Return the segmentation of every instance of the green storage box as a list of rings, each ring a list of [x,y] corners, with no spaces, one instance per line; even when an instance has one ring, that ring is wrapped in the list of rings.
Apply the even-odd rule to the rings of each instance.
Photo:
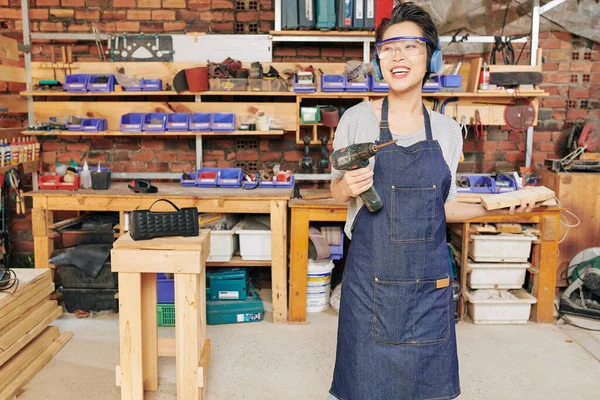
[[[170,327],[175,326],[175,309],[174,304],[170,303],[171,304],[157,304],[157,326],[165,326]]]
[[[234,300],[245,300],[247,297],[247,292],[248,278],[246,268],[221,268],[219,269],[212,269],[206,274],[207,280],[207,301],[220,300],[225,300],[229,301]]]
[[[264,318],[264,308],[261,300],[253,285],[249,282],[248,287],[248,295],[246,300],[207,301],[206,308],[207,325],[231,324],[235,323],[256,322],[261,322]]]

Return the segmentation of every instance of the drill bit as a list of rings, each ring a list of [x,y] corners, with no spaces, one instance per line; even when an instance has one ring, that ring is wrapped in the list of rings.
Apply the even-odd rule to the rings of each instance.
[[[397,142],[397,140],[393,140],[379,145],[374,145],[373,149],[376,150],[377,150],[384,147],[388,146]]]

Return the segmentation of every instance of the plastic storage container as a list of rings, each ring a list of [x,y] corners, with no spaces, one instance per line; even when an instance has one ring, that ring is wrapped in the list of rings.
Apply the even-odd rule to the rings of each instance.
[[[242,176],[242,172],[241,168],[224,168],[220,170],[217,182],[217,186],[225,188],[239,188],[241,183]]]
[[[214,78],[209,80],[209,87],[211,91],[247,91],[248,87],[248,80],[245,78]]]
[[[99,132],[107,130],[107,123],[106,119],[100,118],[87,118],[82,121],[81,126],[82,131],[87,132]]]
[[[330,249],[330,259],[333,260],[339,260],[343,258],[344,244],[344,233],[342,229],[341,236],[340,244],[339,246],[333,245],[329,245]]]
[[[214,113],[212,119],[211,127],[212,131],[225,132],[231,132],[235,131],[236,127],[236,117],[234,113]]]
[[[370,75],[369,77],[370,83],[370,90],[373,92],[389,92],[389,85],[383,80],[378,80],[374,75]]]
[[[364,92],[369,91],[369,82],[368,75],[364,74],[364,81],[362,82],[353,82],[349,81],[346,77],[346,83],[345,90],[349,92]]]
[[[314,74],[313,77],[312,83],[298,83],[298,77],[296,74],[294,77],[294,90],[295,92],[304,93],[309,93],[316,92],[316,85],[314,81]]]
[[[281,181],[275,180],[274,183],[274,187],[277,188],[293,188],[295,185],[295,179],[294,175],[292,175],[289,181]]]
[[[462,75],[442,75],[440,76],[439,77],[439,82],[442,87],[461,87],[462,85]]]
[[[485,193],[489,194],[492,193],[496,193],[496,188],[495,181],[492,177],[488,176],[478,176],[474,175],[472,176],[468,176],[470,183],[472,193]]]
[[[140,85],[136,86],[122,87],[127,91],[162,91],[162,80],[158,79],[140,79]]]
[[[175,311],[174,304],[157,304],[157,322],[158,326],[162,326],[171,327],[175,326]]]
[[[261,217],[247,216],[235,230],[239,236],[240,246],[240,255],[243,260],[262,260],[266,261],[271,260],[271,232],[269,222],[269,216]]]
[[[510,262],[519,263],[528,261],[530,255],[532,242],[536,240],[536,236],[529,236],[522,234],[500,234],[498,235],[470,235],[473,242],[469,247],[469,255],[475,262]]]
[[[190,113],[173,113],[167,114],[166,127],[167,131],[171,131],[182,132],[189,130],[189,125]]]
[[[88,90],[87,85],[88,87],[89,74],[75,74],[73,75],[67,75],[65,79],[65,83],[63,85],[63,90],[70,92],[87,92]]]
[[[144,116],[143,131],[148,132],[165,132],[166,128],[166,124],[168,113],[149,113]]]
[[[466,291],[468,314],[475,324],[526,324],[529,319],[531,307],[537,300],[523,289],[506,291],[490,290]],[[484,294],[495,294],[495,298],[484,299],[476,297]],[[507,292],[515,298],[499,298],[500,292]]]
[[[319,312],[326,311],[329,307],[331,291],[331,276],[334,265],[332,261],[328,260],[320,261],[316,261],[309,259],[308,262],[307,285],[307,312]]]
[[[470,288],[475,289],[517,289],[523,286],[527,269],[531,267],[531,263],[478,263],[470,261],[467,263],[468,269],[472,271],[467,275],[467,282]]]
[[[220,269],[212,270],[206,274],[207,282],[207,301],[224,300],[245,300],[247,297],[248,277],[246,269],[242,268],[226,269]]]
[[[210,237],[210,253],[207,262],[230,262],[234,254],[239,250],[239,238],[236,234],[236,226],[230,230],[211,230]]]
[[[80,123],[76,124],[72,124],[68,123],[66,125],[67,130],[70,131],[82,131],[83,129],[82,125],[86,118],[78,118],[80,119]]]
[[[196,186],[196,180],[197,172],[189,172],[185,174],[192,178],[193,179],[186,179],[183,173],[182,174],[180,178],[180,184],[185,187],[192,187]]]
[[[209,131],[211,130],[212,118],[212,113],[192,113],[190,117],[189,126],[190,131],[198,132]]]
[[[206,317],[208,325],[228,324],[235,323],[258,322],[264,320],[264,307],[259,295],[251,283],[248,286],[248,297],[244,300],[206,301]]]
[[[157,303],[162,304],[174,303],[174,279],[168,279],[163,273],[157,273]]]
[[[114,90],[115,80],[113,75],[95,75],[91,74],[89,77],[87,84],[88,91],[93,92],[113,92]],[[98,80],[108,80],[105,82],[99,83]]]
[[[342,92],[345,90],[346,82],[346,76],[343,74],[322,74],[321,77],[321,92]]]
[[[218,179],[219,172],[219,168],[202,168],[197,171],[196,182],[196,186],[201,187],[216,187]]]
[[[499,175],[495,177],[495,185],[497,193],[501,193],[514,191],[518,190],[518,186],[515,178],[505,175]],[[505,183],[503,185],[499,183]]]
[[[120,130],[124,132],[142,132],[143,126],[143,122],[146,115],[145,113],[127,113],[129,114],[122,115],[120,125]]]
[[[75,179],[73,183],[64,183],[64,176],[52,175],[44,175],[39,177],[39,186],[40,190],[78,190],[80,183],[80,178],[78,175]]]

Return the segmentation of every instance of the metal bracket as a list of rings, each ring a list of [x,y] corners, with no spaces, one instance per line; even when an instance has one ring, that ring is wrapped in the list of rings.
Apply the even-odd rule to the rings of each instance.
[[[31,51],[31,45],[25,45],[21,43],[18,43],[18,50],[19,50],[23,52],[30,53]]]

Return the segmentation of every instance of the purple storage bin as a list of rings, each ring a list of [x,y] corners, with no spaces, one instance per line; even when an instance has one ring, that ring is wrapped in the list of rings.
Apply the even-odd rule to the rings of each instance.
[[[365,92],[369,91],[369,82],[368,75],[366,74],[364,75],[365,81],[363,82],[352,82],[348,81],[346,76],[346,91],[351,92]]]
[[[502,193],[506,192],[517,191],[518,189],[517,183],[514,178],[511,177],[506,175],[498,175],[495,179],[495,184],[497,193]],[[507,182],[509,185],[508,187],[498,186],[497,181]]]
[[[199,132],[210,131],[212,122],[212,113],[193,113],[190,115],[189,128],[190,131]]]
[[[255,189],[259,184],[258,180],[248,181],[246,181],[242,180],[241,185],[242,188],[247,189]]]
[[[148,132],[165,132],[166,128],[166,122],[168,115],[167,113],[149,113],[144,116],[143,131]],[[154,119],[161,121],[159,122],[150,122]]]
[[[193,179],[186,179],[184,178],[184,174],[181,175],[180,180],[180,184],[185,187],[195,187],[196,185],[196,179],[197,173],[195,172],[191,172],[186,174],[193,177]]]
[[[488,176],[483,176],[471,175],[467,176],[469,180],[471,188],[471,193],[484,193],[491,194],[496,193],[495,181],[492,177]],[[476,185],[487,185],[482,187]]]
[[[113,75],[90,75],[87,84],[88,91],[93,92],[113,92],[114,90],[115,80]],[[97,83],[98,77],[104,77],[108,76],[108,82],[104,83]]]
[[[239,188],[241,182],[242,176],[242,172],[241,168],[222,168],[219,172],[217,182],[217,186],[225,188]]]
[[[316,92],[316,83],[315,85],[314,81],[312,85],[298,85],[297,79],[297,75],[295,75],[294,78],[294,90],[295,92],[304,93],[309,93]]]
[[[82,121],[81,126],[83,131],[88,132],[99,132],[107,130],[107,123],[106,119],[100,118],[87,118]]]
[[[172,113],[167,115],[167,119],[166,126],[167,131],[172,131],[183,132],[189,130],[189,125],[190,113]]]
[[[275,188],[275,182],[273,181],[264,180],[260,180],[259,183],[259,187],[262,188]]]
[[[141,79],[139,85],[135,86],[131,86],[123,87],[125,91],[162,91],[162,80],[158,79]]]
[[[218,168],[202,168],[197,171],[196,180],[196,187],[217,187],[218,178],[220,169]],[[206,176],[206,174],[210,174],[212,176]],[[212,173],[215,173],[213,178]]]
[[[434,79],[443,87],[461,87],[462,85],[462,75],[440,75],[442,76],[434,77]]]
[[[331,260],[339,260],[344,257],[343,256],[344,244],[344,234],[343,229],[341,233],[341,237],[340,246],[330,245],[329,244],[331,256],[330,257]]]
[[[295,184],[295,179],[293,174],[289,182],[281,182],[275,181],[274,183],[274,187],[277,188],[293,188]]]
[[[170,304],[174,303],[174,279],[167,279],[164,274],[158,272],[157,277],[157,304]]]
[[[65,79],[65,83],[63,85],[63,90],[70,92],[87,92],[89,88],[87,88],[89,76],[88,74],[75,74],[71,75],[67,75]]]
[[[342,92],[345,90],[346,82],[346,75],[342,74],[322,74],[321,77],[321,92]]]
[[[234,113],[214,113],[212,117],[212,121],[211,126],[212,131],[221,132],[231,132],[235,131],[236,127],[236,117]]]
[[[67,124],[66,127],[68,131],[82,131],[83,129],[82,125],[86,118],[80,118],[81,122],[80,124]]]
[[[127,113],[129,114],[122,115],[120,125],[120,130],[124,132],[142,132],[143,122],[146,115],[145,113]]]
[[[370,85],[370,90],[373,92],[389,92],[389,85],[384,81],[378,81],[375,77],[374,75],[369,75]]]

